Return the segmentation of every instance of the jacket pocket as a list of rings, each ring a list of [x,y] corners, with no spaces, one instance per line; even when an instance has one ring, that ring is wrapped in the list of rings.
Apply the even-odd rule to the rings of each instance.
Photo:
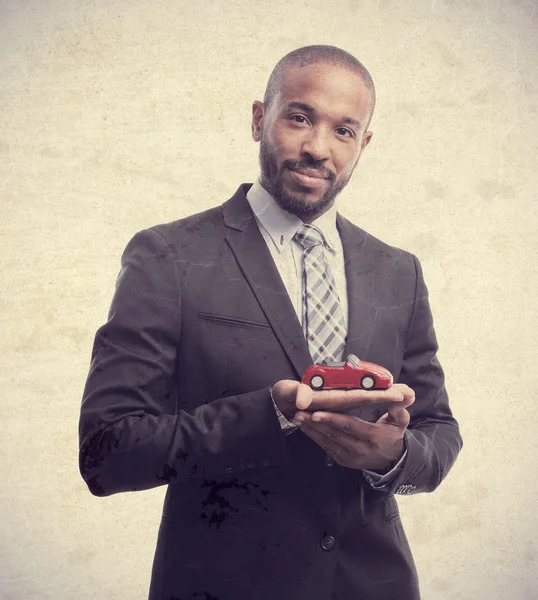
[[[236,317],[220,315],[211,313],[199,312],[198,317],[199,319],[213,323],[229,326],[250,329],[269,329],[272,327],[267,323],[256,321],[240,319]]]

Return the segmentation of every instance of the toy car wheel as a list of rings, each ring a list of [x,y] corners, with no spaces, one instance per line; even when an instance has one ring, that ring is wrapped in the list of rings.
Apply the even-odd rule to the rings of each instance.
[[[361,387],[368,390],[371,389],[375,388],[376,381],[374,377],[370,375],[365,375],[361,380]]]
[[[310,380],[310,384],[311,388],[315,390],[319,390],[323,388],[324,384],[324,378],[320,375],[317,374],[312,376]]]

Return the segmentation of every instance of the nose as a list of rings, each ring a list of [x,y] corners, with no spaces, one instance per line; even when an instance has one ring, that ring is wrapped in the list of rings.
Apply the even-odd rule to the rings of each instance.
[[[325,161],[329,156],[329,135],[320,128],[312,127],[308,133],[307,137],[304,140],[302,149],[303,153],[309,155],[313,161]]]

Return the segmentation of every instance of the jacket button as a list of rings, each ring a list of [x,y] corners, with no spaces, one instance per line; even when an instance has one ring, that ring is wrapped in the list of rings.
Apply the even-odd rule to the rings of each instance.
[[[330,551],[334,548],[336,541],[334,537],[330,535],[328,535],[321,539],[320,544],[321,548],[325,551]]]
[[[330,467],[333,466],[334,462],[334,459],[328,455],[326,455],[325,462],[326,466]]]

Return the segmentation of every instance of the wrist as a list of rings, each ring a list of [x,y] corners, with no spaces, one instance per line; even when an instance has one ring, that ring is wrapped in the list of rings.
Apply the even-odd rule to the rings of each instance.
[[[387,462],[383,466],[379,466],[373,469],[368,469],[380,475],[384,475],[391,471],[397,465],[404,455],[406,448],[403,438],[394,445],[394,452],[390,452],[390,456],[387,456]]]

